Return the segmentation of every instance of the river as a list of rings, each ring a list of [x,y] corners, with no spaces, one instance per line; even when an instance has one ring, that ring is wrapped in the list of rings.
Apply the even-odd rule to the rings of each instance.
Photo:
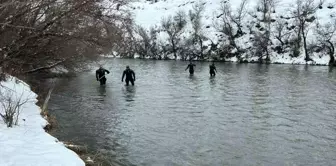
[[[111,72],[107,77],[107,85],[102,88],[96,80],[94,71],[81,73],[76,77],[59,79],[50,100],[49,107],[50,113],[56,116],[60,126],[56,136],[61,140],[72,141],[87,145],[90,149],[105,152],[112,161],[117,161],[122,165],[146,165],[189,166],[207,165],[211,166],[232,165],[336,165],[336,72],[324,66],[282,65],[239,64],[229,63],[216,63],[218,73],[215,78],[210,78],[208,69],[210,63],[202,62],[196,62],[195,74],[191,77],[185,69],[188,62],[120,59],[107,59],[103,66]],[[137,79],[134,86],[125,87],[121,80],[121,74],[127,64],[135,71]]]

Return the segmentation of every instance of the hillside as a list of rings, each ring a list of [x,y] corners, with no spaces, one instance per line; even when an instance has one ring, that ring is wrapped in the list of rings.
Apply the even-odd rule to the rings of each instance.
[[[138,57],[144,58],[167,59],[173,59],[218,60],[250,62],[255,61],[269,63],[319,64],[324,65],[329,63],[330,58],[333,58],[334,53],[333,46],[336,42],[335,32],[336,26],[336,13],[334,8],[336,4],[336,0],[326,0],[322,2],[318,0],[299,1],[281,0],[275,2],[275,0],[217,0],[207,1],[185,0],[140,0],[130,4],[130,8],[136,25],[135,29],[136,47],[135,51]],[[166,23],[164,27],[162,20]],[[173,15],[172,19],[168,18]]]

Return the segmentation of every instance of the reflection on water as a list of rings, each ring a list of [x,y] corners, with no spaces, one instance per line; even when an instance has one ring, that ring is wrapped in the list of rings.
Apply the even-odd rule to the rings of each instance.
[[[130,102],[130,101],[134,101],[134,97],[135,97],[136,90],[134,86],[126,86],[123,88],[124,98],[125,96],[125,101]]]
[[[210,82],[211,87],[212,86],[216,84],[216,81],[215,76],[210,76],[210,80],[209,78]]]
[[[110,160],[114,162],[118,161],[120,165],[179,165],[183,166],[206,165],[336,165],[336,114],[335,110],[336,102],[336,73],[327,67],[310,66],[215,63],[218,71],[215,77],[209,77],[208,63],[197,63],[197,67],[193,76],[184,71],[186,63],[178,61],[150,61],[117,59],[108,61],[106,68],[111,69],[111,75],[107,76],[108,81],[106,87],[100,87],[96,82],[92,83],[94,73],[87,73],[71,79],[59,80],[50,102],[50,112],[57,116],[61,128],[57,136],[62,140],[72,140],[87,145],[92,149],[101,150],[108,154]],[[127,64],[137,73],[137,81],[134,86],[124,86],[119,77]]]
[[[99,96],[106,96],[106,86],[99,86],[98,88],[97,86]]]

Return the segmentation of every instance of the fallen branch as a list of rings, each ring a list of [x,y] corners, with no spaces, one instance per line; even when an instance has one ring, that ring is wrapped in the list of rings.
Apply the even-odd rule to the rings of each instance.
[[[37,68],[24,72],[24,73],[28,74],[26,73],[32,73],[42,70],[50,69],[66,61],[66,59],[65,59],[61,61],[59,61],[51,65],[47,66],[45,66]]]
[[[47,105],[48,105],[51,94],[55,86],[55,81],[54,83],[53,81],[52,86],[49,90],[45,100],[42,107],[42,112],[48,111],[47,110]]]

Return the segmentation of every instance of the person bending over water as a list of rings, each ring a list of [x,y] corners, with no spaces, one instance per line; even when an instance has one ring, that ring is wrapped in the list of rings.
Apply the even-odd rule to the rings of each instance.
[[[125,79],[126,83],[126,86],[130,85],[129,84],[130,81],[133,87],[134,86],[135,76],[135,75],[134,71],[129,68],[129,66],[126,66],[126,68],[123,72],[122,78],[122,82],[123,82],[125,75],[126,77],[126,81]]]
[[[185,72],[188,68],[189,70],[190,75],[193,75],[194,71],[194,67],[197,66],[191,62],[193,61],[190,61],[190,62],[185,70]]]
[[[209,64],[210,76],[215,76],[217,71],[215,66],[214,61],[210,66]]]
[[[100,67],[97,71],[96,69],[96,77],[97,81],[100,81],[100,85],[104,85],[106,84],[106,80],[107,80],[105,76],[105,71],[108,75],[110,73],[109,71],[105,69],[101,66]]]

